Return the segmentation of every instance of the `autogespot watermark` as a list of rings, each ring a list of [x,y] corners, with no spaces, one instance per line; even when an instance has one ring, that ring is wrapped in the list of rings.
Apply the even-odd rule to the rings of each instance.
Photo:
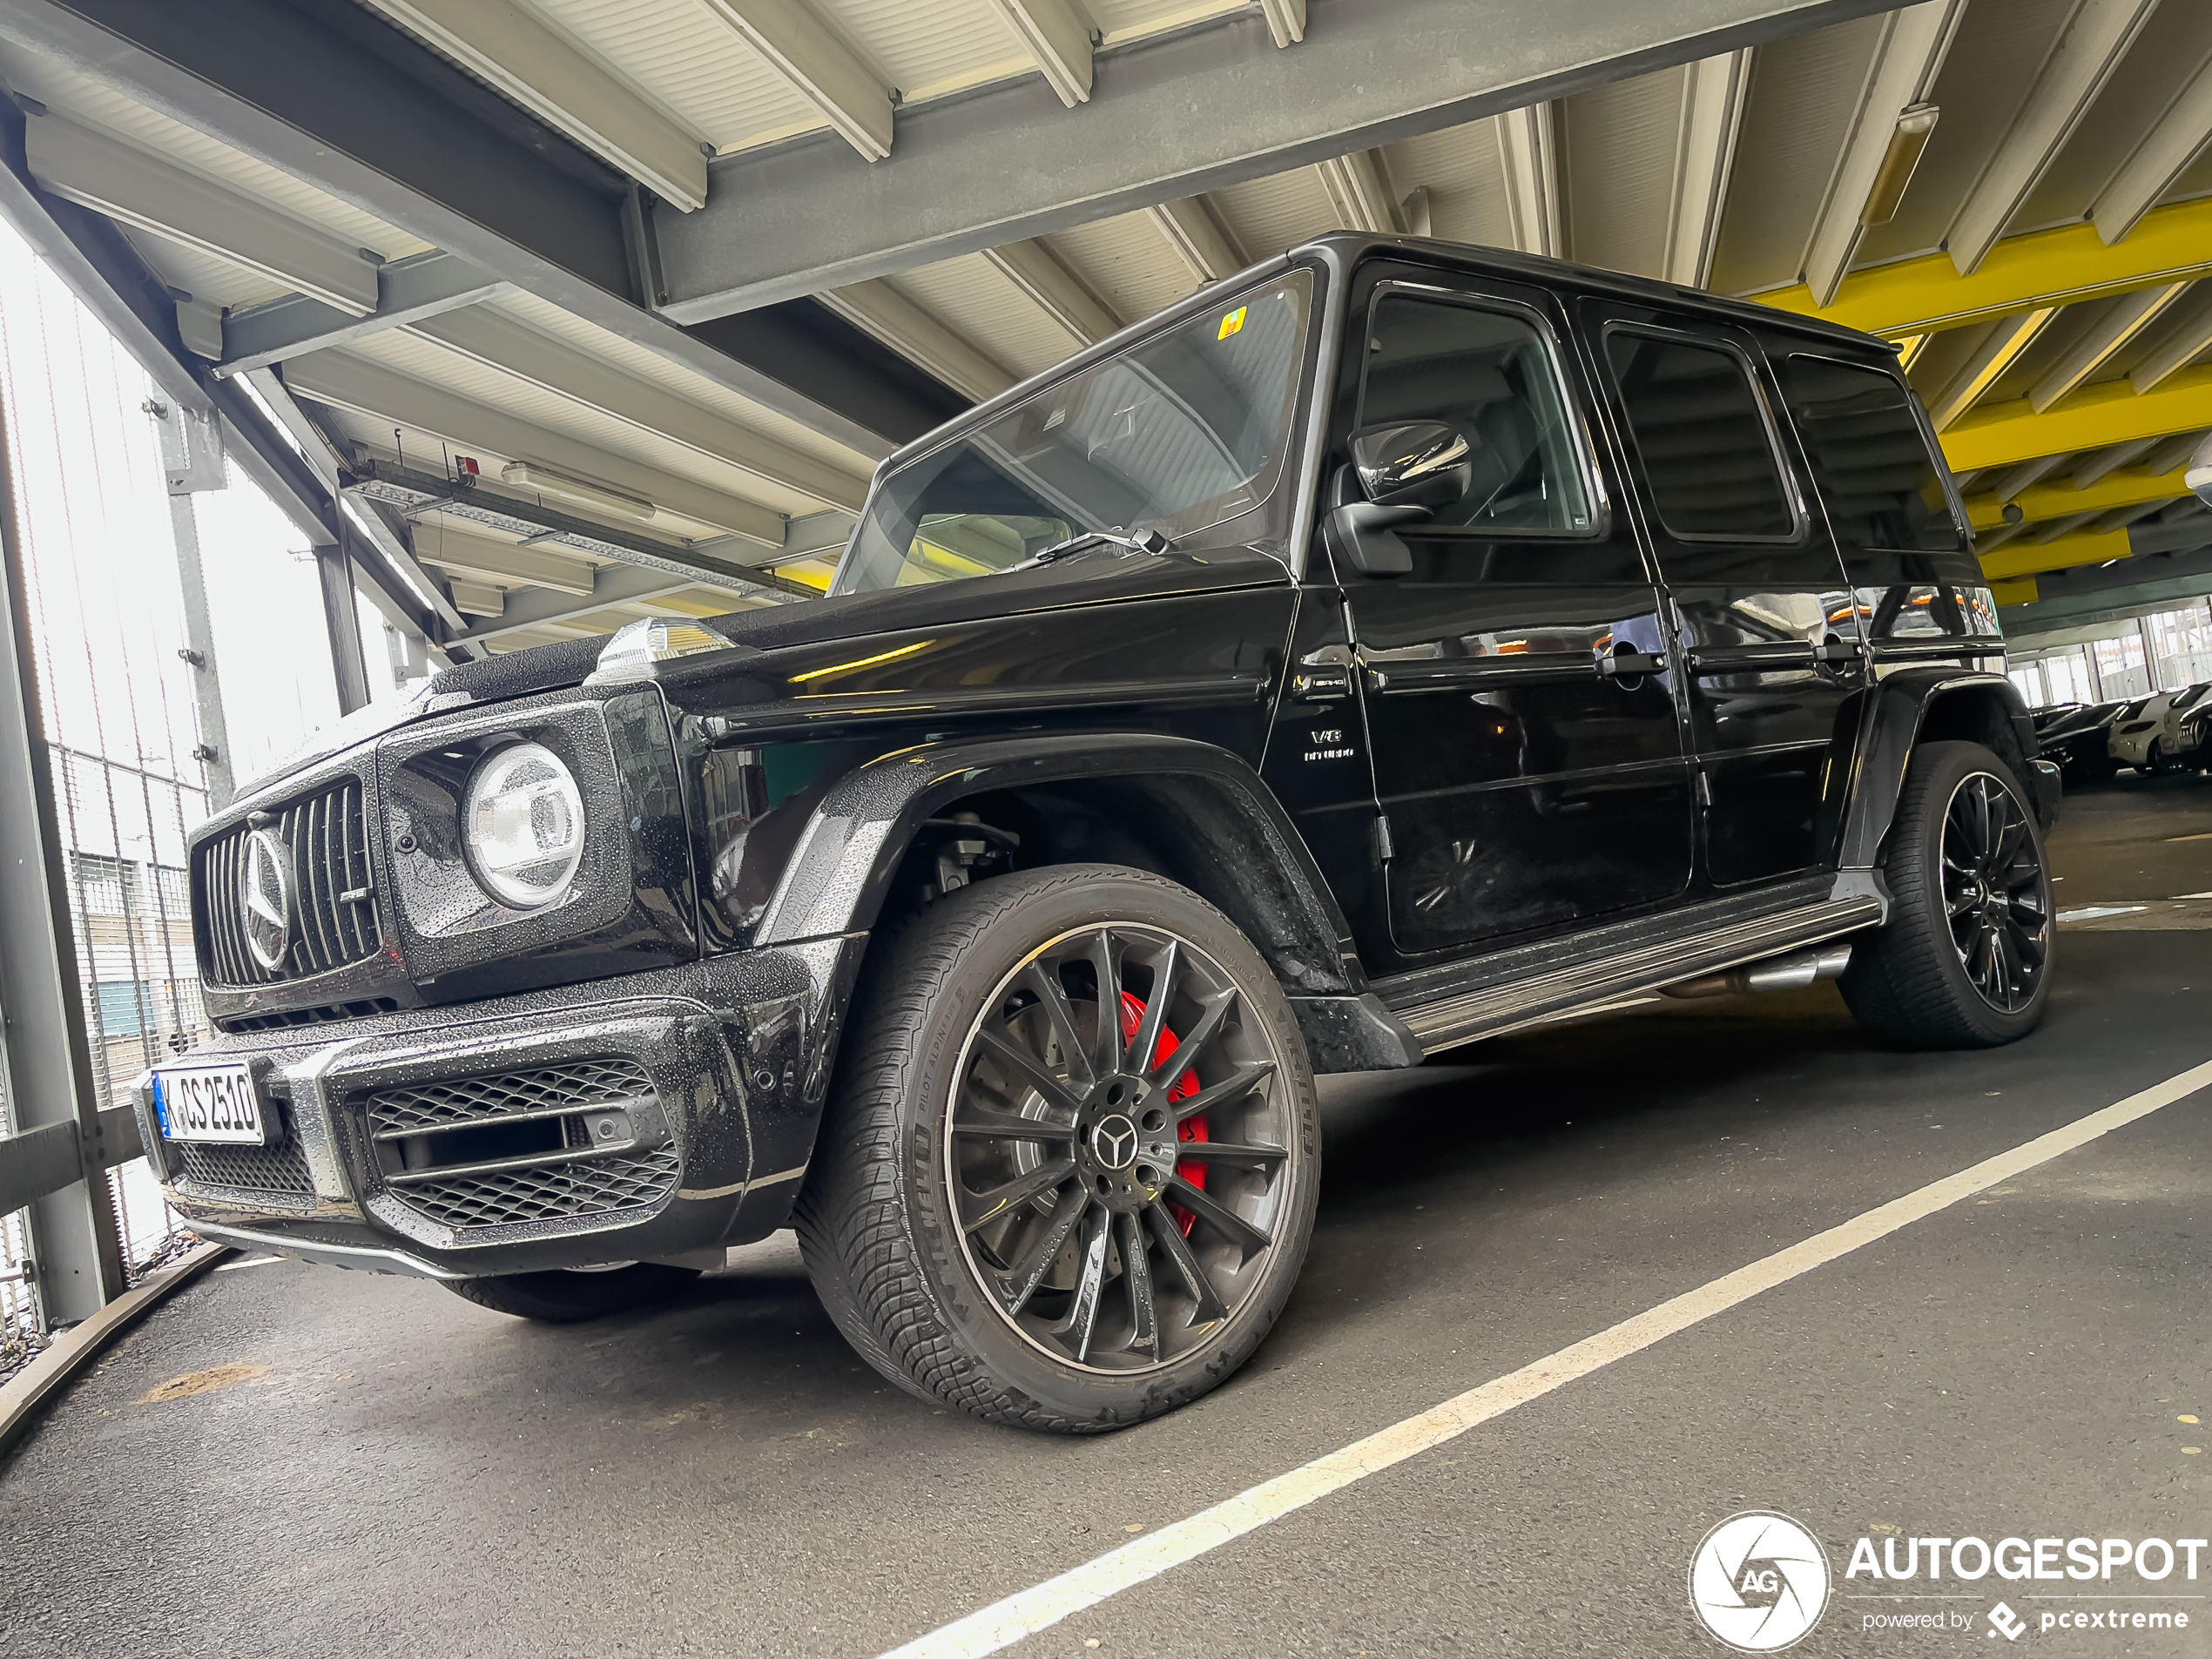
[[[1840,1583],[1831,1583],[1828,1555],[1805,1525],[1775,1511],[1750,1511],[1730,1516],[1708,1533],[1692,1556],[1689,1583],[1692,1608],[1707,1632],[1741,1653],[1772,1653],[1793,1646],[1819,1626],[1832,1596],[1854,1605],[1848,1616],[1862,1632],[1971,1634],[2011,1643],[2026,1633],[2179,1633],[2204,1623],[2206,1592],[2197,1587],[2209,1545],[2204,1538],[2006,1536],[1993,1542],[1979,1537],[1862,1535],[1853,1543]],[[2007,1581],[2006,1594],[2025,1606],[1988,1600],[1993,1580]]]

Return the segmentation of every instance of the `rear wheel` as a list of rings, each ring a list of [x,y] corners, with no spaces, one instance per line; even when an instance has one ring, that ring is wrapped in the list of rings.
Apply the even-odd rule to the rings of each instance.
[[[910,1392],[1005,1424],[1073,1433],[1115,1428],[1160,1414],[1205,1393],[1238,1369],[1273,1323],[1298,1276],[1312,1228],[1320,1168],[1317,1104],[1298,1029],[1267,964],[1224,917],[1184,887],[1116,866],[1064,866],[992,879],[933,904],[870,962],[819,1151],[795,1217],[801,1248],[827,1310],[864,1357]]]
[[[2167,758],[2161,741],[2155,739],[2150,745],[2142,771],[2150,775],[2162,775],[2175,769],[2172,762]]]
[[[684,1288],[699,1277],[699,1270],[653,1263],[634,1263],[602,1268],[561,1270],[443,1281],[453,1292],[490,1311],[542,1322],[565,1323],[591,1318],[658,1300]]]
[[[2055,931],[2052,890],[2039,828],[2019,782],[1994,753],[1979,744],[1946,741],[1922,745],[1907,768],[1885,869],[1892,905],[1887,925],[1856,949],[1840,985],[1846,1001],[1861,1022],[1891,1041],[1921,1049],[1993,1046],[2015,1040],[2034,1028],[2047,1000]]]

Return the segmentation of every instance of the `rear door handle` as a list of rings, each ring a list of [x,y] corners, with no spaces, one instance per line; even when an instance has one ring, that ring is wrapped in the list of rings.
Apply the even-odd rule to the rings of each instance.
[[[1599,657],[1597,660],[1598,671],[1604,677],[1620,678],[1663,671],[1667,664],[1666,653],[1643,653],[1624,645],[1618,647],[1610,654]]]

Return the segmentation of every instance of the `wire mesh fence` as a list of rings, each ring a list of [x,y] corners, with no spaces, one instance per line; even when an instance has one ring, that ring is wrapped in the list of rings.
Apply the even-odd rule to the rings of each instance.
[[[185,838],[210,808],[191,655],[188,651],[172,514],[149,401],[158,395],[144,371],[10,229],[0,226],[0,374],[28,609],[95,1095],[101,1108],[127,1104],[133,1079],[157,1062],[201,1046],[209,1035],[190,922]],[[184,498],[199,527],[219,649],[238,668],[225,674],[233,765],[243,780],[336,716],[314,573],[296,529],[233,467],[220,495]],[[108,1172],[125,1260],[134,1278],[176,1251],[180,1228],[143,1159]],[[0,1374],[20,1352],[38,1317],[35,1291],[22,1277],[30,1242],[19,1213],[0,1218]],[[0,1097],[0,1134],[17,1127],[7,1102]]]

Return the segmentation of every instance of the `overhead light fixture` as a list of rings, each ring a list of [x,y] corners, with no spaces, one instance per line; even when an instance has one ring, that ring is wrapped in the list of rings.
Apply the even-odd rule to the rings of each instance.
[[[535,462],[510,462],[502,468],[501,480],[510,487],[532,490],[642,520],[653,519],[658,509],[650,499],[608,485],[570,475]]]
[[[1889,143],[1859,217],[1862,226],[1871,227],[1888,223],[1895,215],[1939,116],[1939,107],[1932,103],[1910,105],[1899,113]]]

